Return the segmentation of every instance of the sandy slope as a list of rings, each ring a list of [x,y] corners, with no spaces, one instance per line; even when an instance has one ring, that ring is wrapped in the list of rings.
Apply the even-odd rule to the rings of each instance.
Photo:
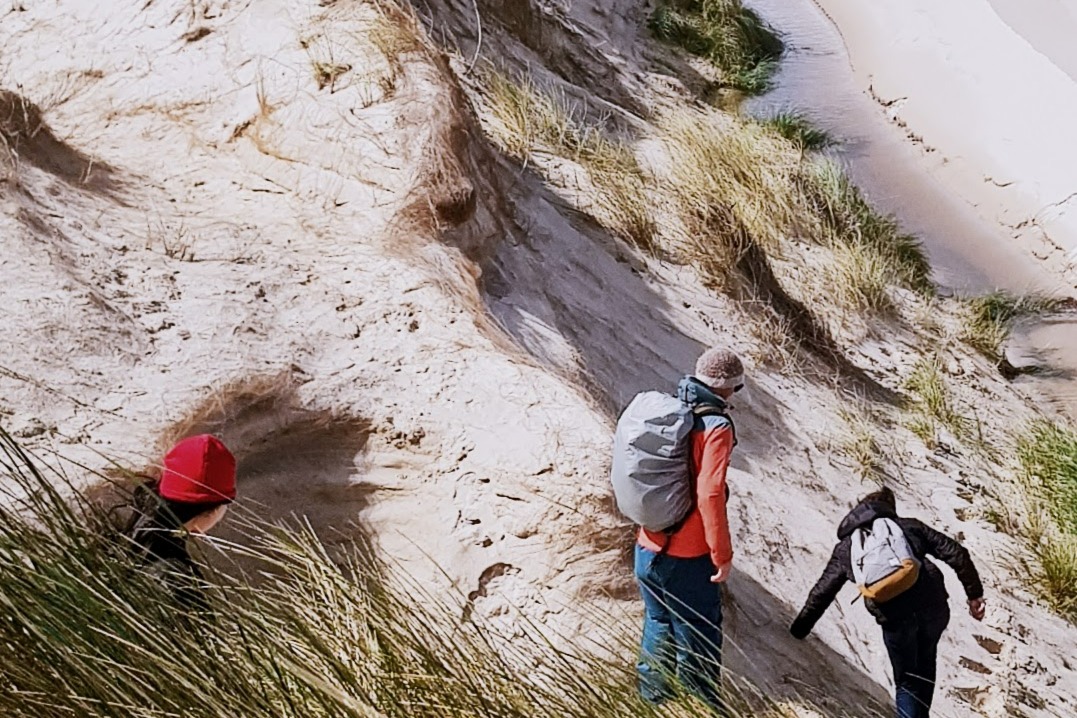
[[[1060,250],[1072,265],[1077,258],[1077,146],[1071,139],[1072,118],[1077,114],[1077,82],[1068,74],[1074,57],[1073,46],[1059,40],[1074,20],[1066,9],[1050,2],[991,3],[986,0],[958,0],[942,3],[925,0],[885,0],[869,3],[846,0],[815,0],[841,29],[857,72],[879,101],[927,146],[940,152],[939,167],[949,184],[980,208],[983,215],[1012,227],[1014,234],[1041,253],[1040,240]],[[1013,27],[1005,21],[1020,14]]]
[[[219,430],[241,455],[241,492],[266,504],[269,515],[306,514],[322,529],[356,520],[392,555],[426,578],[433,557],[477,610],[510,622],[516,610],[594,635],[565,604],[597,605],[634,616],[625,527],[608,506],[607,453],[613,411],[638,389],[671,386],[705,346],[721,341],[753,357],[761,352],[732,300],[705,290],[692,270],[645,262],[565,205],[572,200],[485,146],[444,63],[405,42],[387,59],[377,48],[378,14],[361,2],[183,2],[67,2],[33,5],[0,17],[1,82],[42,106],[61,147],[24,153],[0,189],[0,315],[9,331],[0,366],[3,420],[30,443],[102,466],[94,448],[139,465],[168,437],[194,429]],[[741,443],[730,474],[738,569],[729,585],[729,664],[779,696],[802,690],[853,710],[886,694],[889,679],[875,625],[845,594],[808,643],[793,642],[785,628],[830,551],[834,525],[865,486],[842,456],[846,392],[818,375],[755,366],[752,404],[736,409]],[[944,648],[942,715],[1061,715],[1077,698],[1077,680],[1068,661],[1076,631],[1044,610],[1024,588],[1009,557],[1021,548],[981,518],[999,468],[981,465],[970,452],[929,452],[896,423],[881,438],[906,510],[964,538],[983,566],[992,608],[983,626],[957,612]],[[570,17],[551,4],[487,3],[484,56],[529,66],[568,92],[621,111],[683,100],[676,79],[654,75],[651,46],[637,35],[644,12],[633,4],[575,3]],[[1008,427],[1033,409],[973,355],[954,346],[947,365],[961,380],[959,401],[981,420],[987,442],[1002,442]],[[878,386],[897,389],[919,352],[907,330],[897,325],[850,348],[850,356]],[[475,44],[471,4],[445,2],[431,7],[435,27],[452,31],[466,58]],[[334,82],[318,88],[314,62],[349,65]],[[77,173],[62,173],[57,156],[75,162]]]

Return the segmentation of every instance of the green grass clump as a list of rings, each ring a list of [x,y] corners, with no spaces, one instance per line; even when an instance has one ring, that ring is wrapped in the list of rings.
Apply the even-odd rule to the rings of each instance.
[[[693,697],[681,696],[666,710],[642,702],[635,687],[636,628],[608,615],[579,613],[581,620],[593,621],[570,642],[518,615],[506,629],[483,621],[466,598],[438,594],[388,567],[364,540],[329,550],[306,524],[290,529],[239,517],[244,536],[239,543],[216,542],[214,563],[228,571],[207,570],[204,609],[181,609],[156,576],[142,571],[106,511],[67,484],[63,472],[43,469],[0,428],[0,603],[0,714],[8,718],[83,718],[269,716],[284,718],[613,718],[617,716],[709,715]],[[731,676],[726,679],[733,716],[789,716],[786,708]]]
[[[772,129],[781,136],[806,150],[819,150],[830,146],[833,142],[829,135],[824,131],[812,125],[810,121],[801,114],[793,112],[783,112],[765,120],[764,124]]]
[[[1037,550],[1037,555],[1040,565],[1040,580],[1044,595],[1054,610],[1073,621],[1077,619],[1077,537],[1066,535],[1047,539]]]
[[[1034,491],[1043,499],[1051,516],[1064,531],[1077,537],[1077,431],[1046,420],[1041,420],[1034,423],[1026,434],[1021,437],[1018,443],[1018,457]]]
[[[1053,299],[1036,295],[1017,296],[1004,292],[996,292],[967,300],[962,337],[965,342],[992,361],[997,362],[1002,359],[1002,347],[1009,336],[1013,321],[1023,317],[1051,311],[1057,307],[1059,302]]]
[[[1018,457],[1024,474],[1024,486],[1031,504],[1035,509],[1030,527],[1030,541],[1039,563],[1038,582],[1045,598],[1060,614],[1077,621],[1077,430],[1045,420],[1038,420],[1019,438],[1017,446]]]
[[[931,448],[938,446],[938,427],[946,427],[957,439],[965,436],[968,432],[970,421],[956,410],[950,389],[938,357],[924,358],[916,364],[909,376],[905,381],[905,388],[913,395],[914,401],[911,407],[913,414],[905,425]]]
[[[752,94],[760,94],[766,90],[783,50],[783,44],[774,31],[753,11],[744,7],[740,0],[663,0],[650,18],[649,26],[658,38],[682,48],[690,53],[707,59],[721,71],[723,85]]]
[[[893,216],[881,214],[870,205],[840,167],[830,159],[808,164],[803,180],[806,191],[813,205],[825,221],[832,235],[831,241],[837,244],[862,248],[873,256],[873,261],[883,266],[885,273],[891,277],[890,282],[926,294],[932,294],[935,288],[931,280],[931,267],[919,241],[914,237],[901,231],[897,221]],[[866,293],[869,297],[873,290],[870,280]]]

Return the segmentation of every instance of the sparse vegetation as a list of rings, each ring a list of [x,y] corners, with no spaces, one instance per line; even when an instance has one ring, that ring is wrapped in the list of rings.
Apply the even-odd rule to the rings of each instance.
[[[595,217],[627,241],[648,252],[655,252],[657,229],[651,209],[647,178],[627,142],[611,137],[601,123],[590,121],[563,97],[557,98],[543,91],[528,77],[514,78],[499,72],[490,72],[487,77],[486,96],[493,122],[491,126],[493,137],[505,152],[526,162],[542,152],[574,161],[587,171],[590,181],[598,191],[593,206]]]
[[[650,19],[649,26],[658,38],[682,48],[692,54],[707,59],[720,70],[722,84],[751,94],[763,93],[767,88],[772,74],[783,51],[783,44],[774,31],[752,10],[744,7],[740,0],[662,0]]]
[[[380,82],[390,95],[403,71],[403,60],[411,53],[420,52],[427,48],[424,43],[425,35],[414,12],[395,3],[379,0],[376,4],[378,15],[370,27],[368,37],[371,43],[389,64],[389,72]]]
[[[880,476],[883,472],[882,458],[883,453],[878,441],[873,423],[867,416],[855,411],[847,411],[840,414],[847,424],[847,430],[841,449],[852,464],[858,476],[863,480]]]
[[[875,271],[880,268],[891,278],[889,282],[929,295],[934,292],[931,276],[931,267],[919,241],[914,237],[902,232],[895,218],[878,212],[868,203],[835,161],[825,159],[807,163],[802,181],[812,205],[826,223],[832,244],[857,247],[873,256],[868,273],[848,272],[847,276],[852,279],[862,275],[866,280],[863,295],[870,299],[875,293]]]
[[[938,429],[942,427],[948,430],[956,439],[966,435],[969,427],[969,421],[957,411],[938,357],[928,357],[918,362],[905,382],[905,388],[912,393],[914,400],[912,407],[913,413],[906,425],[917,436],[931,449],[938,445]]]
[[[309,527],[286,529],[245,520],[245,545],[221,544],[219,557],[235,576],[210,572],[205,593],[210,611],[189,610],[177,621],[177,607],[154,576],[137,571],[107,512],[65,484],[63,475],[43,469],[0,429],[0,460],[7,497],[0,510],[0,584],[7,613],[0,625],[0,712],[13,718],[157,716],[297,716],[318,718],[460,716],[604,718],[623,715],[656,716],[665,713],[641,701],[635,688],[634,631],[609,616],[591,615],[604,645],[567,647],[521,616],[515,619],[511,636],[481,619],[467,601],[434,596],[413,580],[390,574],[364,541],[331,554]],[[792,712],[733,677],[727,679],[733,716],[787,717]],[[673,707],[682,716],[706,713],[693,699],[682,696]]]
[[[1037,555],[1040,565],[1040,580],[1044,595],[1055,611],[1073,621],[1077,621],[1077,537],[1070,535],[1046,537],[1037,548]]]
[[[786,139],[803,149],[811,151],[823,149],[834,143],[826,132],[812,125],[810,121],[801,114],[794,112],[782,112],[766,120],[764,124]]]
[[[661,239],[687,263],[694,265],[711,288],[729,290],[736,275],[756,275],[768,258],[782,260],[794,241],[802,240],[825,248],[830,254],[817,271],[804,273],[787,269],[780,281],[793,283],[791,294],[813,312],[828,312],[839,318],[851,311],[877,313],[891,309],[890,287],[898,285],[930,293],[930,268],[915,238],[901,233],[895,220],[874,211],[833,161],[805,157],[802,147],[771,127],[718,112],[679,111],[661,118],[657,127],[670,155],[669,174],[656,180],[645,175],[628,143],[613,137],[601,121],[592,121],[567,99],[539,88],[529,77],[515,78],[500,72],[489,72],[485,80],[486,127],[506,154],[549,168],[549,157],[567,158],[585,169],[595,189],[593,204],[582,207],[629,242],[654,254]],[[659,232],[654,219],[659,206],[673,208],[680,222]],[[750,297],[775,291],[775,287],[750,286],[763,278],[752,276],[740,294]],[[816,337],[821,328],[789,327]],[[751,267],[740,266],[750,250],[755,252]],[[767,281],[778,281],[766,267]]]
[[[529,77],[514,78],[501,72],[490,72],[487,78],[486,93],[491,115],[495,122],[492,134],[493,138],[507,154],[527,162],[534,152],[543,148],[552,148],[574,158],[580,142],[579,132],[564,103],[558,103],[549,95],[539,90]]]
[[[724,286],[749,237],[773,257],[781,258],[790,247],[790,240],[804,240],[827,249],[830,255],[818,271],[785,279],[816,312],[829,311],[839,317],[852,310],[878,313],[891,309],[890,287],[897,285],[927,293],[932,291],[929,265],[916,239],[901,233],[895,220],[876,213],[833,161],[805,159],[797,146],[763,127],[731,118],[722,119],[681,112],[660,124],[672,156],[674,193],[682,206],[686,233],[694,243],[690,249],[692,260],[716,286]],[[705,241],[711,256],[703,259],[696,245]]]
[[[334,92],[336,83],[338,78],[352,69],[350,65],[342,63],[314,61],[312,64],[313,73],[319,90],[329,87]]]
[[[984,296],[971,298],[966,303],[965,321],[962,336],[963,340],[990,360],[996,362],[1002,361],[1002,348],[1009,336],[1013,321],[1023,317],[1051,311],[1057,307],[1059,302],[1053,299],[1036,295],[1016,296],[1003,292],[996,292]]]
[[[352,69],[351,65],[337,60],[334,44],[327,38],[323,36],[309,38],[300,38],[300,45],[306,52],[310,61],[313,76],[319,90],[329,87],[331,92],[335,92],[337,80]]]
[[[892,264],[884,254],[865,244],[851,243],[834,245],[832,260],[824,267],[823,272],[827,280],[827,285],[840,306],[877,313],[889,310],[894,306],[888,290],[894,280]]]

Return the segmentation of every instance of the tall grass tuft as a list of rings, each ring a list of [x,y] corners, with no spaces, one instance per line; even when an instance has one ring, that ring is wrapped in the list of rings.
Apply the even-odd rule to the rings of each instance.
[[[1077,537],[1070,535],[1048,537],[1038,548],[1037,555],[1040,565],[1040,580],[1045,598],[1057,612],[1073,621],[1077,621]]]
[[[44,470],[0,428],[0,597],[0,715],[15,718],[82,718],[268,716],[287,718],[537,717],[598,718],[666,715],[640,699],[635,689],[634,649],[620,620],[595,614],[591,630],[582,630],[574,645],[519,617],[507,632],[478,618],[464,599],[451,600],[388,568],[363,539],[331,553],[309,526],[279,527],[241,518],[246,537],[241,544],[218,544],[219,559],[229,571],[206,573],[206,607],[181,612],[155,576],[140,571],[106,511],[66,484],[62,472]],[[787,709],[734,679],[728,681],[733,716],[785,716]],[[671,708],[682,717],[709,713],[693,699],[682,696]]]
[[[1018,457],[1027,476],[1032,480],[1034,489],[1045,502],[1051,516],[1063,530],[1077,537],[1077,431],[1046,420],[1041,420],[1034,423],[1018,443]]]
[[[998,363],[1002,358],[1002,347],[1009,336],[1012,324],[1017,319],[1054,310],[1060,305],[1058,300],[1036,295],[1017,296],[1004,292],[996,292],[967,300],[962,339],[990,360]]]
[[[763,123],[785,139],[789,140],[799,147],[811,151],[823,149],[833,144],[832,138],[823,130],[816,127],[803,115],[795,112],[781,112],[767,119]]]
[[[514,77],[492,70],[485,80],[485,97],[491,121],[488,126],[494,139],[506,153],[525,162],[532,160],[536,153],[546,153],[576,162],[586,170],[591,183],[597,191],[593,195],[593,212],[597,219],[624,240],[649,253],[657,253],[657,229],[648,195],[648,179],[629,144],[611,136],[600,123],[589,121],[563,97],[557,97],[537,87],[530,77]]]
[[[1077,430],[1046,420],[1038,420],[1018,439],[1017,452],[1024,475],[1024,483],[1030,505],[1035,507],[1029,538],[1039,563],[1039,583],[1045,598],[1057,611],[1072,621],[1077,621]]]
[[[938,445],[938,427],[945,427],[956,438],[961,438],[969,434],[970,421],[957,410],[940,361],[938,357],[923,358],[916,364],[905,382],[905,388],[912,393],[914,400],[912,407],[913,415],[907,426],[932,449]]]
[[[672,185],[685,217],[688,234],[696,236],[712,235],[711,244],[718,248],[719,242],[736,253],[742,250],[740,232],[745,230],[769,252],[777,253],[790,233],[807,229],[804,225],[812,220],[796,184],[800,162],[799,153],[787,142],[754,123],[746,123],[731,117],[710,116],[684,111],[663,118],[659,126],[671,156]]]
[[[751,94],[760,94],[766,90],[783,50],[783,44],[775,32],[753,11],[743,6],[741,0],[662,0],[649,20],[650,28],[658,38],[682,48],[692,54],[705,58],[720,70],[723,85]]]
[[[873,261],[883,266],[891,278],[891,282],[925,294],[933,294],[934,288],[931,279],[931,267],[919,241],[914,237],[902,232],[895,218],[878,212],[866,201],[844,171],[834,161],[827,159],[809,163],[802,179],[807,194],[815,209],[826,223],[833,236],[832,241],[838,244],[858,248],[873,255]],[[873,281],[869,281],[863,293],[870,304],[874,290]],[[859,292],[860,288],[852,288],[852,292]],[[870,274],[866,278],[873,280]]]

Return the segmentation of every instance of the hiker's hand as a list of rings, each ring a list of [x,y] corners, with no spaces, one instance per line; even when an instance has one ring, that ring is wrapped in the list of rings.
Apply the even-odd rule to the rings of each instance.
[[[732,566],[732,560],[718,567],[715,572],[710,578],[711,583],[719,584],[725,582],[728,578],[731,572]]]
[[[985,615],[985,602],[983,598],[976,599],[968,600],[969,614],[977,621],[982,621]]]
[[[789,629],[792,636],[799,640],[805,639],[811,632],[812,627],[798,615],[791,625]]]

